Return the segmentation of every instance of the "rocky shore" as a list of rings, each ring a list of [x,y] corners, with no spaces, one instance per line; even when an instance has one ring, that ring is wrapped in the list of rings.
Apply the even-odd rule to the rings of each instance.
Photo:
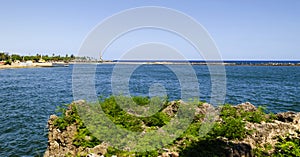
[[[279,153],[282,151],[277,149],[280,139],[293,138],[299,139],[300,121],[300,113],[290,112],[285,112],[283,113],[278,113],[274,115],[266,114],[263,116],[267,118],[257,122],[244,120],[245,124],[243,129],[250,130],[246,135],[239,139],[222,137],[211,138],[208,140],[191,140],[186,137],[180,138],[172,145],[166,148],[162,148],[157,154],[162,157],[193,156],[210,156],[213,154],[216,156],[241,157],[262,156],[273,156],[274,153]],[[91,156],[95,157],[100,156],[123,156],[121,155],[108,153],[109,144],[104,142],[92,147],[83,147],[74,144],[74,138],[78,133],[79,124],[75,123],[70,124],[63,129],[61,129],[55,124],[59,117],[55,115],[51,115],[48,121],[48,128],[49,132],[48,137],[48,147],[43,157],[81,156]],[[258,113],[258,108],[248,102],[231,107],[229,113],[234,110],[238,113]],[[170,102],[166,108],[161,111],[171,117],[176,114],[178,107],[178,102]],[[204,103],[198,107],[195,118],[200,114],[205,114],[206,112],[211,106],[210,104]],[[65,112],[66,116],[73,114],[71,104]],[[226,121],[224,116],[220,116],[216,121],[216,123],[222,123]],[[77,105],[84,102],[82,101],[72,102],[73,105]],[[186,141],[193,141],[190,145],[186,147]],[[201,121],[203,118],[196,119],[194,121]],[[86,136],[85,139],[88,140],[92,137]],[[249,114],[253,117],[258,115],[253,114]],[[267,120],[272,116],[272,120]],[[135,156],[133,153],[129,156]]]

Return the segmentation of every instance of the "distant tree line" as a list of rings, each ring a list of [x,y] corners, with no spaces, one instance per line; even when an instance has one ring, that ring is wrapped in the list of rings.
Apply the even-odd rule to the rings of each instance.
[[[69,55],[67,54],[64,56],[52,54],[52,56],[46,55],[37,54],[32,56],[27,55],[23,56],[16,54],[9,55],[8,53],[0,52],[0,61],[14,62],[18,60],[22,62],[23,61],[27,61],[31,60],[32,61],[37,62],[41,59],[42,59],[47,62],[52,61],[63,61],[67,62],[71,61],[75,59],[75,56],[73,54]]]
[[[8,53],[1,52],[0,55],[0,61],[5,61],[9,59],[9,57]]]
[[[37,62],[41,61],[50,62],[55,62],[59,61],[70,62],[74,61],[79,62],[96,62],[100,61],[96,59],[97,58],[86,56],[74,56],[73,54],[69,55],[67,54],[63,56],[59,55],[55,55],[54,53],[51,55],[43,55],[39,54],[33,55],[24,55],[24,56],[16,54],[11,54],[4,52],[0,52],[0,62],[4,62],[4,64],[10,64],[13,62],[19,61],[21,62],[30,61]]]

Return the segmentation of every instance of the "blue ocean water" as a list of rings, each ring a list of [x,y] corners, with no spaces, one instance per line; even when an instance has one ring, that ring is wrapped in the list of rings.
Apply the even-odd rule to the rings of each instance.
[[[50,115],[55,113],[56,107],[73,101],[72,84],[72,75],[73,65],[69,67],[59,68],[7,69],[0,70],[0,134],[0,156],[42,156],[47,146],[47,121]],[[226,103],[237,104],[248,101],[256,105],[265,105],[269,111],[274,112],[295,111],[300,112],[300,66],[226,66]],[[153,84],[158,84],[164,87],[165,91],[170,100],[181,99],[181,83],[176,74],[168,67],[164,65],[141,65],[133,71],[128,80],[130,94],[147,96]],[[95,76],[95,87],[97,94],[105,97],[112,94],[112,72],[114,69],[114,65],[108,64],[97,65]],[[212,83],[211,76],[206,66],[200,65],[193,65],[193,70],[197,77],[198,82],[187,82],[191,90],[195,88],[195,84],[199,84],[200,93],[199,94],[201,100],[210,102],[211,87]],[[121,65],[125,69],[130,69],[133,65]],[[186,71],[179,65],[174,65],[179,70]],[[186,74],[185,78],[191,77]]]

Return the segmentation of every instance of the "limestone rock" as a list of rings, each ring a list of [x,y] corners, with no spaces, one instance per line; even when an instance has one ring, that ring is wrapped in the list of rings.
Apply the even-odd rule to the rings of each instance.
[[[235,107],[238,109],[243,109],[244,111],[251,112],[258,110],[257,109],[254,105],[249,102],[244,102],[246,103],[239,104]]]
[[[219,139],[224,143],[229,142],[234,144],[226,146],[226,152],[224,152],[224,156],[235,157],[249,157],[253,156],[252,150],[258,147],[262,147],[266,144],[269,144],[274,147],[277,142],[277,136],[285,136],[288,134],[293,137],[299,137],[298,132],[300,129],[300,113],[290,112],[285,112],[276,114],[276,119],[272,122],[268,122],[254,123],[246,122],[246,128],[249,130],[253,130],[253,132],[245,138],[241,140],[237,140],[229,141],[225,139]],[[71,156],[82,155],[92,157],[104,157],[107,152],[107,148],[109,147],[109,144],[105,143],[98,145],[93,148],[89,148],[77,147],[73,144],[73,139],[77,132],[77,124],[72,124],[68,126],[63,130],[61,130],[53,124],[58,117],[55,115],[50,115],[48,122],[48,146],[46,151],[43,157],[63,157],[67,154]],[[181,101],[174,101],[169,103],[171,104],[162,111],[171,117],[175,116],[178,111],[180,103],[184,103]],[[178,157],[179,155],[178,150],[176,146],[180,145],[182,141],[175,141],[176,145],[171,149],[162,149],[166,152],[161,153],[159,157]],[[205,115],[208,113],[214,113],[214,107],[207,103],[205,103],[196,108],[195,113],[197,115]],[[235,106],[237,110],[244,110],[250,112],[256,111],[257,109],[252,103],[247,102]],[[80,100],[80,101],[72,102],[78,105],[84,105],[85,101]],[[197,117],[196,121],[202,121],[208,117],[200,116]],[[69,107],[65,114],[68,115],[73,110]],[[214,116],[217,121],[221,119],[217,116]],[[271,154],[273,150],[270,150],[270,154]],[[91,137],[86,137],[87,140]]]
[[[179,105],[177,105],[181,102],[174,101],[170,102],[171,104],[164,109],[163,112],[167,114],[168,116],[173,117],[177,112],[179,108]]]
[[[179,157],[179,154],[176,152],[166,152],[162,153],[163,154],[159,157]]]
[[[281,136],[282,137],[286,137],[284,136],[289,135],[293,137],[298,137],[298,131],[300,128],[299,119],[300,115],[299,114],[287,113],[289,112],[285,113],[281,113],[277,114],[277,117],[282,117],[281,121],[277,120],[275,120],[271,123],[267,123],[263,122],[261,124],[255,123],[249,123],[248,121],[246,125],[247,129],[253,130],[253,133],[249,135],[244,139],[242,141],[249,144],[252,148],[262,147],[265,144],[270,144],[273,148],[277,142],[277,137]]]
[[[294,120],[298,120],[299,122],[299,115],[297,118],[297,114],[294,112],[290,112],[290,111],[288,112],[279,113],[275,116],[277,116],[277,120],[284,122],[294,122]]]

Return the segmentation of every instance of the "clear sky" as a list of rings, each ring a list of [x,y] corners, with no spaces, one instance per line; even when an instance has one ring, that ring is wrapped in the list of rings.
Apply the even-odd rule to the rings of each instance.
[[[202,24],[210,34],[214,40],[218,48],[223,59],[251,59],[300,60],[300,1],[296,0],[233,0],[207,0],[203,1],[197,0],[192,1],[166,0],[123,0],[115,1],[91,0],[87,1],[81,0],[53,0],[49,1],[35,0],[0,0],[1,11],[0,18],[0,51],[2,51],[24,55],[33,55],[37,53],[50,55],[54,53],[63,55],[72,53],[76,55],[84,39],[91,30],[104,19],[116,13],[129,8],[145,6],[159,6],[171,8],[182,12],[192,17]],[[109,59],[118,58],[118,55],[110,53],[105,56]],[[190,55],[190,59],[197,59],[197,56]],[[191,52],[188,49],[181,51]]]

